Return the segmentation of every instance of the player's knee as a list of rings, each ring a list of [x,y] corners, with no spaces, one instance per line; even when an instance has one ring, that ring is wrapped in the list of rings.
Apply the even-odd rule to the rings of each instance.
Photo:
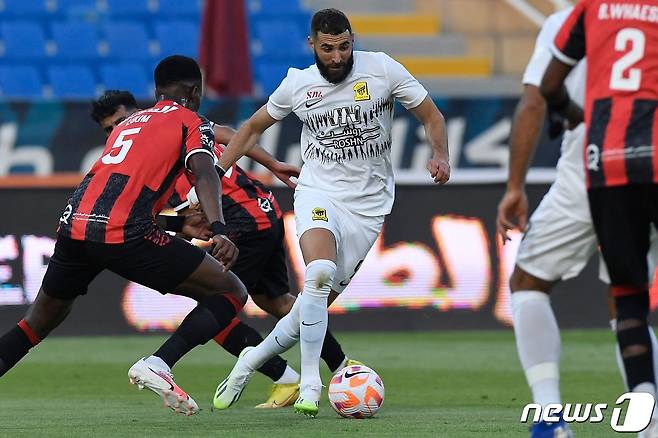
[[[229,273],[229,288],[230,294],[235,300],[241,308],[246,304],[248,298],[248,294],[245,286],[239,278],[233,273]]]
[[[640,293],[629,295],[617,296],[615,300],[617,311],[617,336],[622,356],[626,358],[643,355],[647,353],[651,342],[648,330],[647,319],[649,308],[649,295],[645,290]]]
[[[309,293],[310,295],[314,295],[322,297],[328,297],[336,274],[337,268],[336,264],[333,261],[324,259],[319,259],[311,262],[306,267],[304,283],[305,284],[304,293]]]
[[[268,303],[270,307],[270,314],[278,318],[282,318],[290,312],[295,301],[295,297],[290,294],[285,294],[269,301]]]
[[[553,283],[545,280],[540,279],[526,272],[517,265],[514,269],[509,281],[509,286],[511,291],[514,292],[525,290],[539,291],[549,293]]]

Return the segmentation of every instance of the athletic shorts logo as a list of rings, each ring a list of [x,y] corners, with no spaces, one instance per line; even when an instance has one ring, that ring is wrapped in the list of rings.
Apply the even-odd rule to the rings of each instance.
[[[599,165],[600,159],[600,151],[598,146],[594,144],[589,144],[586,149],[587,165],[587,169],[594,171],[600,171]]]
[[[327,222],[328,222],[328,219],[326,209],[322,208],[314,208],[312,211],[312,219],[313,221],[317,221],[321,220]]]
[[[363,81],[361,82],[357,82],[354,86],[353,88],[354,92],[354,100],[357,101],[363,101],[370,100],[370,95],[369,97],[367,82]]]

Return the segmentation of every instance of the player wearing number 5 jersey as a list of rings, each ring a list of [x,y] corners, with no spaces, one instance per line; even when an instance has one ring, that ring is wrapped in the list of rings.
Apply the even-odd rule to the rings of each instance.
[[[229,376],[217,388],[213,405],[219,409],[229,408],[239,398],[251,375],[264,361],[291,348],[299,338],[302,358],[300,396],[294,406],[297,411],[313,417],[317,414],[322,384],[319,373],[319,359],[327,324],[327,307],[348,285],[380,233],[385,217],[391,210],[394,199],[394,182],[390,155],[392,117],[396,100],[413,113],[423,125],[433,152],[428,164],[431,177],[438,183],[445,183],[449,177],[448,153],[444,119],[419,82],[401,65],[383,53],[353,51],[353,36],[350,23],[343,13],[334,9],[318,11],[313,17],[309,41],[317,62],[304,70],[291,69],[266,104],[243,125],[229,144],[218,165],[226,170],[251,148],[266,129],[293,112],[302,121],[301,150],[304,161],[295,194],[294,208],[297,234],[306,266],[303,291],[288,315],[280,320],[267,338],[256,347],[243,353]]]
[[[65,319],[76,297],[86,294],[89,283],[105,268],[128,279],[164,293],[175,293],[195,299],[200,304],[187,316],[202,321],[183,333],[185,342],[192,347],[206,342],[227,326],[244,305],[247,297],[245,287],[233,273],[227,271],[237,258],[237,249],[225,235],[220,200],[220,183],[214,164],[212,126],[196,114],[201,98],[201,73],[195,60],[174,55],[160,62],[155,71],[157,103],[152,107],[134,114],[116,127],[108,139],[102,155],[75,191],[61,218],[54,252],[35,301],[19,324],[0,338],[0,375],[4,374]],[[194,174],[196,190],[213,233],[214,255],[221,262],[180,238],[169,236],[156,224],[155,217],[173,193],[175,181],[186,169]],[[198,410],[196,403],[171,383],[165,395],[165,403],[176,410],[191,414]],[[166,381],[170,377],[161,373],[157,378]],[[154,382],[142,382],[146,387]]]
[[[650,226],[658,224],[658,131],[655,124],[658,105],[658,0],[617,1],[585,0],[576,5],[555,38],[552,50],[554,56],[542,80],[541,90],[551,108],[566,117],[573,124],[584,119],[586,124],[584,161],[587,174],[588,195],[593,223],[610,276],[617,312],[617,338],[625,367],[628,386],[632,391],[656,394],[656,388],[651,345],[647,323],[649,304],[649,281],[647,257],[650,241]],[[563,84],[572,66],[586,55],[588,64],[584,113],[570,98]],[[655,421],[641,436],[658,436],[658,425]]]

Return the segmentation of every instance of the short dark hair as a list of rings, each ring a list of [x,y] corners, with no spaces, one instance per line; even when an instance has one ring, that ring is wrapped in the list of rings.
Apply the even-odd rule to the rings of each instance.
[[[344,13],[336,9],[331,8],[327,9],[322,9],[314,14],[311,21],[311,34],[314,38],[320,32],[333,35],[338,35],[348,31],[351,35],[352,31],[351,25],[347,17]]]
[[[202,83],[202,76],[199,66],[196,61],[192,58],[180,55],[172,55],[161,60],[154,70],[154,80],[157,88],[167,87],[172,84],[185,82]]]
[[[100,124],[101,120],[114,114],[122,104],[127,108],[137,108],[138,106],[135,97],[130,92],[122,90],[107,90],[98,100],[92,101],[92,109],[90,115],[95,122]]]

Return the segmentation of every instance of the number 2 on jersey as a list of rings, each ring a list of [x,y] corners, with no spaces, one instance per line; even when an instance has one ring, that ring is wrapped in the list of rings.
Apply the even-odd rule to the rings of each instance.
[[[624,28],[617,33],[615,40],[615,50],[619,52],[625,51],[629,41],[630,43],[630,50],[613,64],[611,73],[610,84],[610,89],[624,91],[636,91],[640,89],[642,71],[638,68],[630,68],[643,58],[645,53],[645,43],[646,39],[644,34],[641,30],[633,28]]]
[[[102,163],[107,164],[119,164],[124,160],[130,149],[134,141],[125,137],[136,134],[140,132],[141,127],[134,128],[126,129],[120,132],[111,148],[109,152],[101,158]],[[117,149],[120,149],[116,155],[111,154]]]

